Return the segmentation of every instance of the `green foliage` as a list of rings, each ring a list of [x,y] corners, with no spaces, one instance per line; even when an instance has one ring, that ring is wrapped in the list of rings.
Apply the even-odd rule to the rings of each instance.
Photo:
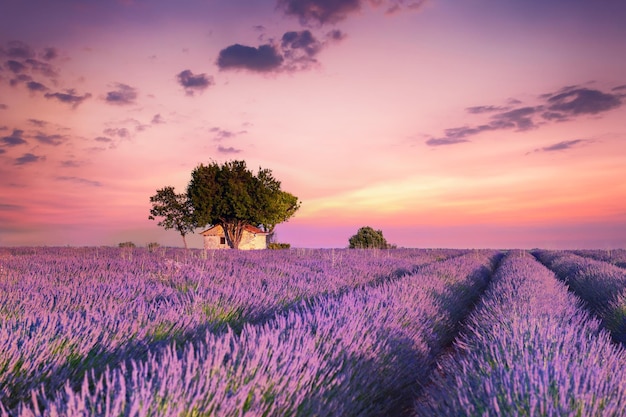
[[[272,242],[268,244],[268,249],[277,250],[286,249],[290,249],[290,244],[288,243],[284,243]]]
[[[369,226],[365,226],[360,228],[356,234],[352,236],[349,240],[349,248],[366,248],[387,249],[395,247],[387,243],[386,239],[383,236],[382,230],[375,230]]]
[[[195,228],[192,206],[186,194],[175,194],[174,187],[168,186],[158,190],[156,194],[150,197],[150,201],[152,204],[149,219],[154,220],[158,217],[164,218],[158,224],[166,229],[164,230],[174,229],[179,232],[183,239],[185,248],[187,248],[186,235],[192,232]]]
[[[159,243],[155,242],[151,242],[147,244],[147,247],[150,252],[152,252],[159,248],[160,247]]]
[[[122,242],[118,244],[118,247],[121,248],[135,248],[136,246],[132,241],[128,241],[126,242]]]
[[[199,165],[192,171],[192,177],[187,190],[187,195],[194,212],[194,222],[197,227],[204,227],[208,225],[221,225],[224,229],[227,243],[233,248],[238,248],[243,232],[244,227],[248,225],[261,226],[266,231],[271,233],[277,223],[287,221],[301,207],[297,197],[281,190],[280,182],[274,178],[270,170],[260,168],[256,175],[251,171],[247,169],[245,161],[230,161],[220,165],[214,162],[208,165]]]

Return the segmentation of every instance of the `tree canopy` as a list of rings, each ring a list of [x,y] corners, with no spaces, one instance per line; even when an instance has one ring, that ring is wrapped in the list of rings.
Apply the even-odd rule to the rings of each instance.
[[[383,236],[382,230],[376,230],[368,226],[364,226],[359,229],[358,232],[349,239],[349,248],[370,248],[385,249],[392,248],[393,245],[388,244],[386,240]]]
[[[224,230],[227,243],[233,248],[238,248],[246,225],[261,227],[271,234],[277,224],[289,220],[301,206],[296,196],[281,190],[281,183],[273,177],[271,170],[260,168],[256,175],[247,168],[245,161],[230,161],[220,165],[215,162],[206,165],[200,164],[193,170],[190,182],[187,189],[187,197],[193,209],[193,219],[196,227],[204,227],[208,225],[221,225]]]
[[[164,218],[158,224],[166,229],[164,230],[174,229],[181,234],[185,248],[187,248],[186,235],[194,230],[195,226],[192,207],[188,199],[186,194],[179,194],[175,193],[174,187],[168,186],[158,190],[156,194],[150,197],[150,201],[152,204],[149,219],[154,220],[158,217]]]

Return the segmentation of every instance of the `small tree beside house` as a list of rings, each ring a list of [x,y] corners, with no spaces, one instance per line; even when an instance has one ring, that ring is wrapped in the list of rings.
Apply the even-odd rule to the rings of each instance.
[[[149,219],[154,220],[159,216],[163,219],[157,223],[166,230],[175,229],[182,237],[185,249],[189,248],[186,239],[186,235],[193,232],[195,228],[193,213],[193,209],[188,199],[186,194],[178,194],[174,192],[174,187],[168,186],[158,190],[156,194],[150,197],[150,201],[152,204]]]

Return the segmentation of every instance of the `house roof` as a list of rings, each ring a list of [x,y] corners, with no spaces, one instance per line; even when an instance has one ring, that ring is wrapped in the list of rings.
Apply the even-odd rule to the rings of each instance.
[[[224,231],[222,225],[215,225],[199,233],[204,236],[224,236]],[[263,234],[267,235],[268,233],[262,230],[257,227],[250,225],[245,225],[243,230],[253,234]]]

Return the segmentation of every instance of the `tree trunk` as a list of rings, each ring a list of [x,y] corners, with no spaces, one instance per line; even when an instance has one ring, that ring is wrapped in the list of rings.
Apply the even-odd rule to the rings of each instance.
[[[244,229],[246,222],[234,220],[235,221],[223,222],[222,226],[224,230],[226,240],[229,246],[233,249],[239,249],[239,245],[241,241]]]
[[[181,233],[182,238],[184,243],[184,248],[187,249],[188,249],[188,247],[186,239],[186,235]]]

